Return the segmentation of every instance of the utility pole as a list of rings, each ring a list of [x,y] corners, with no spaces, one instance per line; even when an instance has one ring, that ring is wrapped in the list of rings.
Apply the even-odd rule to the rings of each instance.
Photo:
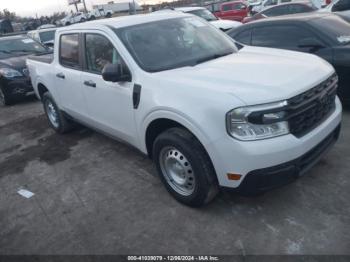
[[[74,3],[76,10],[76,12],[78,12],[78,8],[77,3]]]
[[[84,6],[84,10],[86,14],[87,13],[87,9],[86,5],[85,0],[82,0]]]

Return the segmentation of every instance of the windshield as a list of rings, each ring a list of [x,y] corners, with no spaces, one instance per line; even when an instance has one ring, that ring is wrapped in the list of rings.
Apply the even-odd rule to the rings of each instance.
[[[311,23],[321,31],[324,32],[331,37],[333,41],[335,41],[339,44],[345,45],[350,43],[350,24],[341,18],[337,16],[328,16],[321,19],[316,19],[310,20]]]
[[[218,20],[217,17],[214,16],[209,10],[205,9],[198,9],[200,10],[195,10],[187,12],[188,13],[190,13],[202,18],[208,21],[213,21]]]
[[[39,33],[40,37],[40,41],[43,42],[53,41],[55,37],[55,31],[57,30],[53,30],[51,31],[47,31],[41,32]]]
[[[236,48],[233,42],[227,37],[201,19],[194,17],[187,17],[158,21],[116,29],[114,30],[140,67],[146,71],[151,72],[155,72],[187,66],[194,66],[200,63],[236,52]]]
[[[13,56],[17,56],[25,54],[31,54],[42,53],[47,52],[47,49],[35,41],[29,38],[13,38],[9,39],[1,39],[0,42],[0,58],[4,58]]]

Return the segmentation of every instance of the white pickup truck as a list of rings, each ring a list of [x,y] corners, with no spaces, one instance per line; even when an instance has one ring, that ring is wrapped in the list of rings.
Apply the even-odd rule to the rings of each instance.
[[[230,38],[204,20],[188,14],[174,12],[122,17],[79,24],[57,30],[53,58],[46,56],[29,58],[27,62],[33,86],[37,95],[42,101],[50,125],[59,133],[67,132],[75,121],[127,142],[152,158],[166,188],[178,201],[191,206],[201,206],[211,200],[221,187],[228,187],[245,194],[255,194],[289,183],[307,171],[337,140],[340,129],[342,107],[336,95],[337,77],[331,65],[314,55],[265,48],[249,47],[238,48]]]

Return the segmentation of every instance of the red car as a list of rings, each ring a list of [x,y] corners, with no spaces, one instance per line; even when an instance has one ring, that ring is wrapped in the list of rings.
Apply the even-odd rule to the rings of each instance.
[[[262,11],[252,16],[246,17],[244,18],[242,22],[245,23],[269,17],[279,16],[292,14],[312,12],[318,9],[309,5],[305,3],[285,3],[287,4],[282,4],[265,9]]]
[[[217,17],[223,19],[233,20],[237,21],[241,21],[248,15],[249,11],[249,9],[248,4],[242,1],[234,1],[232,2],[214,3],[206,6],[206,8],[210,10]]]

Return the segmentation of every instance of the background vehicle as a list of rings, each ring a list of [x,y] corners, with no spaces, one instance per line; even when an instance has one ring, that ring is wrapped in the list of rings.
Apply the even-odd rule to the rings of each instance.
[[[311,1],[306,1],[308,2],[301,0],[264,0],[259,3],[261,4],[255,4],[252,9],[252,13],[254,14],[262,11],[269,7],[274,6],[276,6],[285,3],[291,3],[300,2],[307,3],[311,6],[314,7]]]
[[[322,9],[319,10],[322,12],[338,12],[350,10],[350,0],[333,0],[329,5]]]
[[[30,31],[27,34],[28,36],[37,41],[48,47],[52,48],[54,46],[54,42],[55,36],[56,28],[54,29],[45,29]]]
[[[36,94],[42,100],[50,125],[59,133],[67,132],[73,119],[131,144],[153,159],[162,181],[169,192],[179,201],[191,206],[199,206],[208,202],[216,195],[219,185],[233,188],[245,193],[260,192],[290,182],[317,161],[323,152],[333,144],[338,136],[341,117],[341,105],[335,94],[337,82],[333,67],[316,56],[301,53],[263,48],[247,47],[238,50],[233,41],[198,17],[178,12],[166,12],[157,14],[141,15],[110,19],[102,23],[94,22],[74,25],[68,28],[58,28],[53,59],[36,57],[26,60]],[[323,92],[312,95],[316,89]]]
[[[247,16],[249,12],[249,8],[247,3],[242,1],[234,1],[232,2],[231,2],[214,3],[206,6],[206,8],[210,11],[217,17],[223,19],[233,20],[237,21],[241,21]]]
[[[87,13],[87,19],[90,20],[94,20],[94,19],[103,17],[108,18],[112,17],[112,16],[114,12],[111,10],[106,10],[103,8],[96,8]]]
[[[0,105],[9,105],[18,99],[32,93],[33,95],[33,90],[25,63],[26,59],[29,55],[47,53],[48,50],[43,46],[24,35],[18,35],[16,36],[0,37]]]
[[[70,14],[68,15],[64,18],[60,20],[60,24],[64,26],[70,25],[76,23],[85,22],[87,19],[86,15],[82,12],[78,12],[76,13]]]
[[[317,55],[321,57],[333,65],[339,77],[339,83],[338,96],[346,103],[350,103],[350,26],[347,22],[335,15],[328,13],[317,13],[310,14],[303,14],[265,19],[244,25],[227,33],[238,42],[248,45],[278,48],[310,53]]]
[[[41,21],[38,19],[31,19],[31,20],[26,22],[23,26],[25,31],[35,30],[41,25]]]
[[[311,8],[308,4],[300,3],[285,3],[287,4],[282,4],[268,8],[252,16],[247,16],[249,17],[244,18],[243,23],[247,23],[256,20],[263,19],[263,18],[279,16],[291,14],[302,13],[312,12],[317,10],[316,8],[312,7]]]
[[[56,25],[52,24],[44,24],[40,26],[36,29],[40,30],[38,29],[43,29],[56,28]]]
[[[203,7],[180,7],[182,8],[177,8],[173,9],[173,10],[191,14],[195,15],[204,19],[219,29],[223,31],[226,31],[239,26],[243,23],[236,21],[219,19],[214,15],[207,9]],[[161,10],[156,12],[168,11],[172,11],[168,9],[169,10]]]

